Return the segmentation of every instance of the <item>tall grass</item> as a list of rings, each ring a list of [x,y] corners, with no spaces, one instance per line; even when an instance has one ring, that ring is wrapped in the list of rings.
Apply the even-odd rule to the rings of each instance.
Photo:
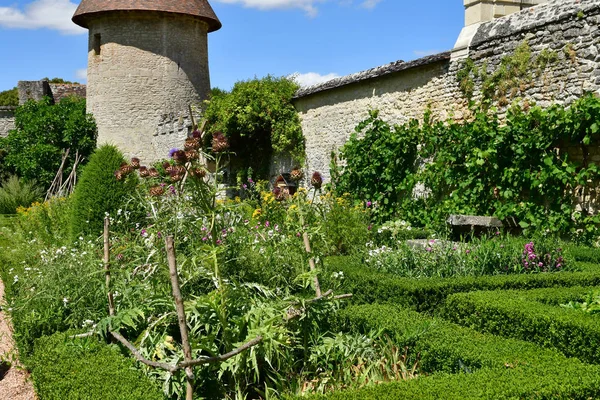
[[[3,181],[0,190],[0,214],[16,214],[17,208],[20,207],[27,207],[36,201],[41,200],[44,192],[42,188],[37,186],[35,181],[26,182],[14,175]]]

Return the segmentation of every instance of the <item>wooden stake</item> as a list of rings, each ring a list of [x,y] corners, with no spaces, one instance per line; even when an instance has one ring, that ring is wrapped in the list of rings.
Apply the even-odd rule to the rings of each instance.
[[[175,250],[174,245],[174,240],[172,236],[167,236],[165,240],[169,268],[173,295],[176,304],[176,308],[178,319],[185,362],[192,362],[192,353],[188,335],[187,325],[183,300],[178,279],[178,275]],[[185,368],[187,377],[186,400],[193,400],[193,387],[194,377],[192,366]]]
[[[110,273],[110,221],[109,217],[105,217],[104,222],[104,259],[105,281],[108,299],[109,315],[114,317],[115,311],[114,301],[112,293],[110,289],[110,282],[111,278]]]

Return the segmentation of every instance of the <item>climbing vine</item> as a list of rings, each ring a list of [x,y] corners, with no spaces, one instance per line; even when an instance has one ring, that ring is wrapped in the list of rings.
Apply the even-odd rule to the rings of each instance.
[[[533,57],[528,41],[523,41],[512,54],[504,56],[495,70],[490,71],[487,62],[478,67],[472,59],[467,58],[457,73],[459,88],[464,96],[471,101],[478,83],[481,88],[481,98],[483,105],[495,100],[501,106],[507,105],[510,98],[515,98],[518,94],[522,94],[532,83],[534,76],[538,76],[546,70],[548,66],[557,62],[559,58],[555,51],[544,49],[537,56]]]
[[[353,194],[357,201],[373,201],[377,206],[374,215],[382,221],[396,216],[417,225],[434,228],[442,225],[449,214],[495,215],[502,219],[512,217],[518,220],[522,228],[529,231],[572,234],[586,240],[597,236],[600,219],[584,206],[580,211],[577,207],[576,197],[587,191],[593,196],[600,181],[599,167],[586,161],[587,145],[598,145],[600,136],[600,100],[592,95],[587,95],[567,108],[556,105],[544,110],[535,106],[526,111],[518,106],[511,107],[507,113],[505,124],[501,125],[496,115],[483,108],[477,109],[471,121],[461,124],[451,121],[433,123],[427,114],[423,121],[413,120],[402,126],[391,127],[374,112],[356,128],[364,137],[355,134],[341,150],[340,158],[344,167],[338,167],[334,176],[336,190]],[[575,160],[565,149],[573,147],[583,149],[584,159]],[[415,187],[420,183],[427,189],[424,196],[418,196]],[[418,144],[422,147],[418,153],[424,161],[420,167],[416,156]]]

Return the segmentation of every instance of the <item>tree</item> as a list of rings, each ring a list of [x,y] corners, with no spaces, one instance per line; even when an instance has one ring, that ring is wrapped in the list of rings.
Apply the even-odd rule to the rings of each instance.
[[[55,106],[48,97],[38,102],[31,100],[23,105],[18,107],[15,113],[15,121],[16,129],[11,131],[8,136],[0,144],[7,153],[4,159],[4,163],[21,177],[27,180],[35,180],[43,186],[48,188],[55,176],[61,164],[63,151],[70,149],[69,157],[66,163],[65,175],[69,173],[77,152],[86,159],[96,147],[97,128],[93,117],[86,113],[85,99],[72,97],[63,99]]]

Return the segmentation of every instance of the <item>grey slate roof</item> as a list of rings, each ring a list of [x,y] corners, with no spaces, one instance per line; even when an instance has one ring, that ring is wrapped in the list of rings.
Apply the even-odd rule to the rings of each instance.
[[[295,94],[294,99],[298,99],[307,96],[324,91],[337,88],[394,73],[422,66],[441,61],[445,61],[450,59],[451,52],[448,51],[407,62],[401,60],[367,70],[338,78],[322,83],[299,89]]]

